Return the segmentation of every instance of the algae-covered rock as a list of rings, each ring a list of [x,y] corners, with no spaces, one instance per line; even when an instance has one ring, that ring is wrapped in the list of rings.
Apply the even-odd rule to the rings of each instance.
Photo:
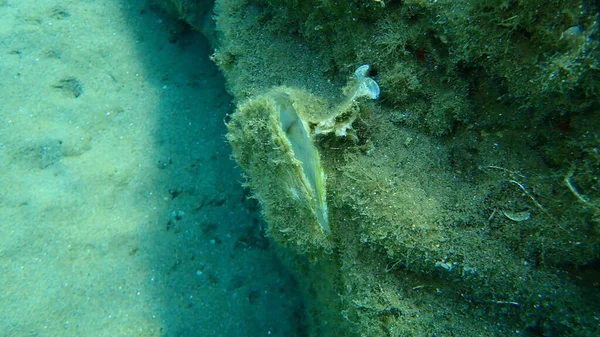
[[[272,237],[300,252],[327,249],[333,262],[296,268],[312,319],[309,336],[337,335],[329,319],[338,314],[359,336],[502,336],[516,334],[535,336],[598,336],[598,275],[600,255],[600,215],[599,169],[600,48],[597,3],[573,0],[542,3],[538,1],[429,1],[217,0],[215,10],[219,40],[213,59],[224,72],[228,89],[240,104],[229,125],[236,159],[247,170],[254,193],[262,202]],[[309,167],[292,151],[282,150],[286,136],[276,110],[292,105],[316,147],[326,180],[329,235],[319,224],[316,201],[298,210],[283,176]],[[373,105],[359,105],[351,99],[358,87],[376,93],[371,81],[361,82],[358,71],[341,103],[333,105],[346,77],[356,64],[368,63],[381,88],[381,98]],[[280,85],[307,88],[325,101],[299,89],[268,89]],[[338,287],[310,287],[325,278]],[[278,103],[272,91],[286,93],[286,103]],[[323,306],[334,297],[340,301],[340,307]],[[315,197],[310,183],[304,183],[306,196]]]

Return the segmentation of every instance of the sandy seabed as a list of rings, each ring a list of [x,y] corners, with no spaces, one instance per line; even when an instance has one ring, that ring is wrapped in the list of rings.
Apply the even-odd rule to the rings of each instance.
[[[260,231],[261,221],[240,186],[241,174],[230,159],[223,119],[232,108],[219,72],[209,59],[211,51],[205,39],[194,32],[173,34],[180,26],[140,1],[28,1],[0,0],[0,328],[2,336],[292,336],[297,328],[289,321],[299,307],[287,274],[281,268]]]

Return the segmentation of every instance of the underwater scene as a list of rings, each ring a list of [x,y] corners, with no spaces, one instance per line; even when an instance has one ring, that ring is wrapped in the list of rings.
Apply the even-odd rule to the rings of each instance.
[[[189,336],[376,337],[600,336],[600,3],[587,0],[148,0],[32,1],[0,0],[0,336],[94,336],[185,337]]]

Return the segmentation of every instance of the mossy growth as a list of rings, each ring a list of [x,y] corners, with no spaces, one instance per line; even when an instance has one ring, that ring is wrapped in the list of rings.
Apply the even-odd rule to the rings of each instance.
[[[314,138],[327,179],[327,197],[331,234],[326,240],[316,235],[318,221],[297,223],[296,232],[283,233],[272,230],[271,235],[299,251],[337,261],[325,267],[310,265],[300,273],[302,283],[325,277],[337,284],[327,298],[340,295],[341,307],[323,309],[307,292],[309,311],[336,310],[358,336],[397,336],[454,335],[467,336],[542,335],[585,336],[600,335],[597,319],[600,223],[598,112],[600,108],[600,53],[597,3],[590,1],[514,1],[496,0],[420,1],[229,0],[216,2],[216,22],[220,37],[214,59],[224,72],[229,90],[239,103],[253,96],[247,108],[256,118],[235,125],[256,139],[257,153],[276,143],[261,133],[269,128],[264,113],[270,105],[264,92],[283,84],[319,93],[322,108],[334,102],[348,74],[360,64],[372,64],[372,74],[382,88],[378,103],[353,104],[351,113],[353,136],[321,135]],[[266,181],[253,187],[258,194],[276,181]],[[312,254],[314,247],[326,247],[330,255]],[[250,155],[240,157],[241,163],[255,161]],[[265,153],[263,159],[281,160]],[[325,322],[315,320],[313,325],[323,327]],[[315,336],[327,331],[314,329]]]
[[[331,209],[338,231],[333,234],[340,237],[344,247],[342,261],[347,267],[348,292],[342,293],[348,302],[358,301],[351,311],[363,332],[385,331],[393,336],[397,330],[408,336],[417,336],[429,333],[457,333],[468,336],[486,333],[500,336],[519,329],[558,334],[583,335],[595,330],[593,308],[599,296],[592,286],[574,281],[581,275],[591,276],[586,266],[570,275],[564,272],[565,264],[585,266],[594,262],[598,245],[597,224],[581,222],[580,214],[555,213],[556,208],[540,180],[494,166],[480,167],[472,179],[458,178],[462,173],[457,170],[448,170],[453,159],[451,149],[434,138],[407,130],[399,130],[376,108],[372,114],[364,115],[359,121],[367,127],[357,134],[362,140],[368,133],[370,148],[350,147],[335,156],[323,150],[324,158],[336,157],[335,169],[329,172],[329,198],[332,205],[347,205],[343,210]],[[461,331],[463,323],[477,320],[469,331]],[[513,215],[523,210],[529,213],[528,218],[518,218]],[[435,303],[435,310],[424,303]],[[494,325],[496,320],[502,320],[503,325]],[[572,327],[572,321],[578,321],[579,325]],[[580,210],[594,208],[591,204]]]

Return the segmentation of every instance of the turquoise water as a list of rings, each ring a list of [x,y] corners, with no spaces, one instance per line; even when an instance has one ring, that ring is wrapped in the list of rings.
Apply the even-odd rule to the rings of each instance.
[[[262,231],[263,225],[255,203],[246,199],[239,170],[231,159],[223,118],[233,110],[220,73],[208,58],[212,52],[205,39],[148,7],[144,1],[0,1],[0,336],[293,336],[302,328],[297,318],[303,310],[290,277],[280,265]]]

